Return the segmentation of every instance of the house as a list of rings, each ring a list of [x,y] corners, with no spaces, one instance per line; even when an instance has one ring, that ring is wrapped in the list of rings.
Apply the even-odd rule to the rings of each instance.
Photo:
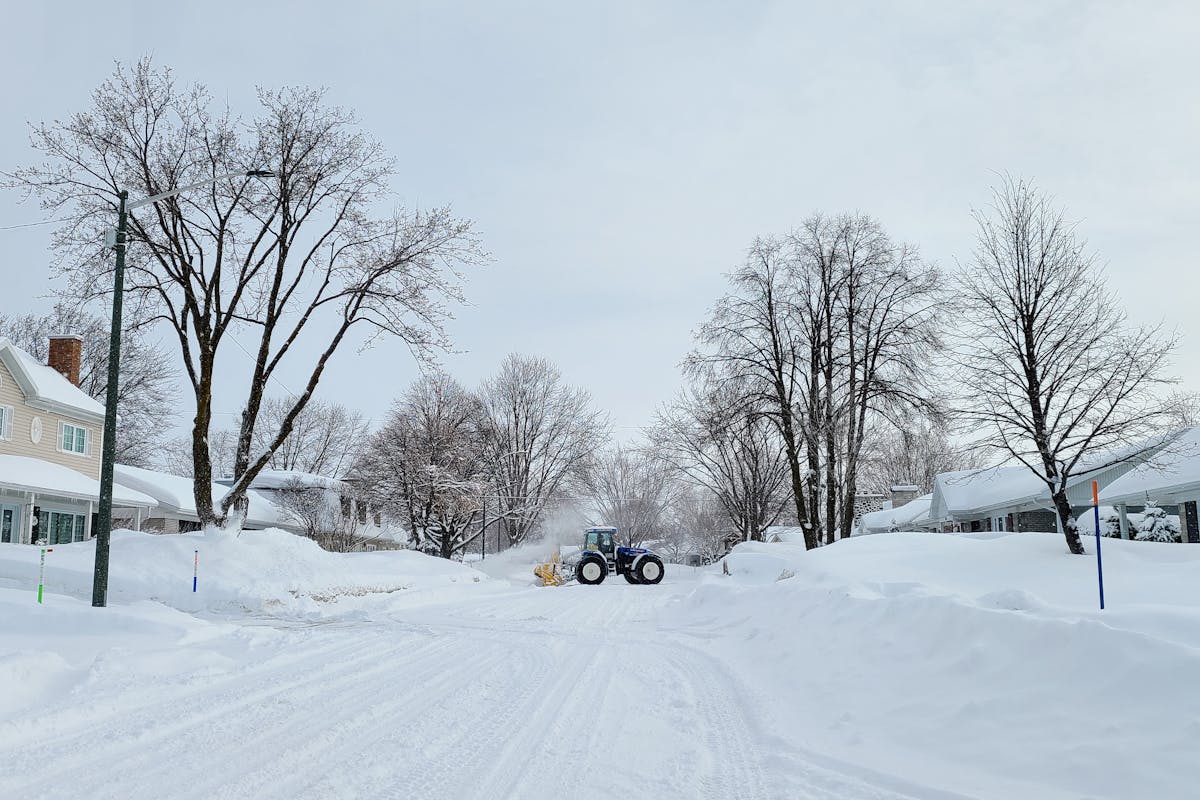
[[[997,467],[942,473],[936,476],[929,514],[930,520],[944,531],[1054,531],[1060,528],[1047,485],[1028,468],[1022,465]],[[1140,442],[1118,451],[1095,454],[1067,482],[1067,498],[1075,516],[1092,504],[1092,481],[1096,481],[1105,498],[1122,477],[1151,463],[1180,437],[1179,431]]]
[[[104,418],[104,407],[78,387],[83,343],[78,335],[51,336],[48,363],[44,365],[8,340],[0,337],[0,543],[63,543],[90,538],[99,501],[100,460]],[[155,499],[135,490],[123,488],[113,493],[113,506],[135,514],[155,507]]]
[[[343,540],[342,546],[350,546],[354,549],[382,549],[400,547],[407,541],[408,535],[386,524],[379,509],[371,506],[353,480],[345,480],[296,470],[264,469],[252,480],[250,491],[260,494],[278,508],[289,529],[300,531],[320,538],[331,535]],[[225,478],[217,482],[232,486],[232,478]]]
[[[147,469],[116,464],[114,484],[128,491],[135,491],[153,498],[156,506],[144,512],[140,509],[132,509],[133,513],[122,513],[117,524],[137,530],[164,533],[186,532],[199,529],[199,519],[194,498],[193,479]],[[275,527],[299,533],[301,528],[280,508],[260,492],[251,489],[247,492],[248,508],[243,528],[249,530],[258,530]],[[217,483],[211,483],[213,503],[219,505],[229,488]]]
[[[867,534],[903,531],[934,530],[936,528],[929,515],[933,494],[929,493],[892,507],[862,515],[856,530],[856,534]],[[901,498],[906,493],[900,493]]]
[[[1157,505],[1169,514],[1178,513],[1182,541],[1186,543],[1200,543],[1200,522],[1197,518],[1197,505],[1200,501],[1200,428],[1194,427],[1185,430],[1153,459],[1130,470],[1101,489],[1101,502],[1116,509],[1119,515],[1122,538],[1130,538],[1131,530],[1127,515],[1141,511],[1148,505]]]

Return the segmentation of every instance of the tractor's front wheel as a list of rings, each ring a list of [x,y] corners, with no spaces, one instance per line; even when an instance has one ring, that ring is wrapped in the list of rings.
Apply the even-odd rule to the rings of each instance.
[[[602,558],[596,557],[590,557],[582,559],[576,569],[576,578],[579,583],[589,585],[601,584],[607,575],[608,569],[607,564]]]
[[[638,562],[631,571],[636,573],[638,583],[649,584],[657,584],[661,582],[665,572],[663,563],[660,558],[654,555],[645,555]]]
[[[636,584],[640,583],[638,576],[632,565],[624,571],[623,575],[627,582],[631,584]]]

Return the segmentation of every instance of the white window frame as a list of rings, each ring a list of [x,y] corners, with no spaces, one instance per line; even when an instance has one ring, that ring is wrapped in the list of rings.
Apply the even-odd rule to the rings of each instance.
[[[57,443],[57,449],[61,452],[78,456],[86,457],[90,456],[91,434],[90,429],[84,426],[60,420]],[[72,428],[72,449],[64,447],[65,436],[67,428]],[[74,443],[78,441],[78,431],[84,431],[83,451],[74,449]]]
[[[0,406],[0,440],[5,441],[11,441],[12,437],[12,430],[15,413],[15,408],[12,406]]]
[[[49,528],[54,527],[51,523],[53,515],[68,516],[72,517],[71,526],[71,542],[87,541],[89,537],[89,523],[87,513],[81,510],[53,504],[44,504],[38,503],[39,508],[46,516],[47,530],[40,530],[41,526],[39,522],[38,536],[44,539],[49,545]],[[80,520],[82,524],[82,532],[78,531]],[[60,545],[65,542],[55,542]]]

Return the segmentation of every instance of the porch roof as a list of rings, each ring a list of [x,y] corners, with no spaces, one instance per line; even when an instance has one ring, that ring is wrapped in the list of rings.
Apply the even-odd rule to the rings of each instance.
[[[75,500],[99,502],[100,482],[70,468],[38,459],[14,455],[0,454],[0,488],[8,488],[21,492],[30,492]],[[115,507],[134,508],[152,508],[158,505],[152,497],[114,482],[113,491],[113,503]]]

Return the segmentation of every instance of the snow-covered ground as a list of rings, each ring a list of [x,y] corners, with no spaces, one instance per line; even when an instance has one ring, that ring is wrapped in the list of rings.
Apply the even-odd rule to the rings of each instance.
[[[794,545],[743,545],[728,559],[729,573],[672,566],[660,586],[530,587],[526,553],[488,558],[481,571],[410,553],[328,555],[291,536],[270,533],[116,537],[109,609],[90,608],[91,544],[66,545],[49,555],[47,603],[35,604],[36,547],[0,545],[0,797],[423,798],[824,798],[842,800],[913,798],[1186,798],[1196,796],[1200,698],[1191,685],[1200,663],[1200,547],[1105,540],[1107,611],[1096,610],[1094,559],[1068,556],[1058,536],[889,534],[850,540],[809,554]],[[192,551],[200,550],[200,592],[191,594]]]

